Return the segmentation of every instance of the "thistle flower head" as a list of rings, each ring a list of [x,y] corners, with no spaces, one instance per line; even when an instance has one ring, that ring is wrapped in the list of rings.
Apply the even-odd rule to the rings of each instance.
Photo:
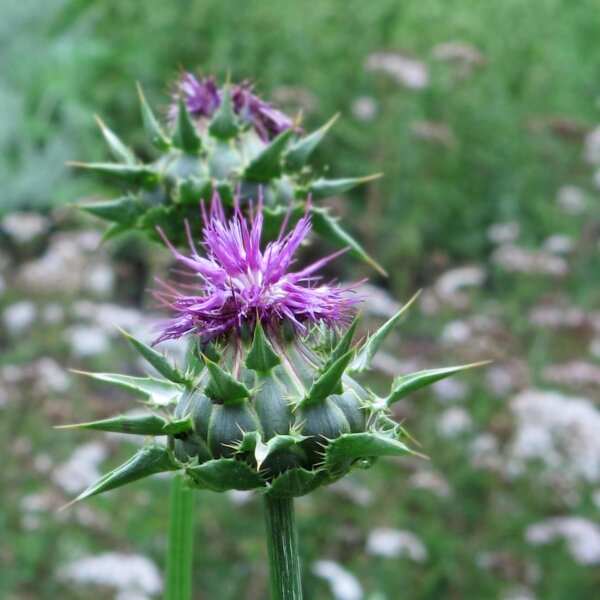
[[[178,262],[187,268],[194,279],[194,283],[183,286],[181,291],[171,285],[163,283],[164,291],[155,292],[156,297],[177,314],[166,325],[157,342],[180,337],[187,334],[195,334],[205,342],[246,325],[252,331],[258,322],[271,332],[287,320],[301,333],[306,333],[310,325],[324,323],[334,328],[350,323],[354,308],[361,298],[352,294],[352,288],[336,285],[316,285],[320,277],[314,273],[345,250],[339,251],[297,271],[291,271],[295,252],[310,231],[311,225],[308,213],[300,219],[290,232],[284,235],[285,221],[277,239],[267,244],[261,249],[263,218],[261,201],[248,219],[243,215],[237,202],[231,219],[227,220],[220,198],[215,193],[208,213],[204,210],[204,242],[205,256],[201,256],[193,242],[189,225],[187,231],[191,252],[189,256],[179,252],[165,239]]]
[[[251,92],[253,88],[249,82],[231,85],[231,95],[234,111],[242,121],[253,128],[262,140],[268,141],[280,133],[293,127],[293,122],[289,117]],[[217,86],[214,77],[197,78],[188,72],[184,72],[178,86],[178,90],[183,94],[188,110],[193,117],[200,118],[208,118],[212,117],[222,102],[222,92]],[[177,102],[171,108],[171,114],[174,119],[177,113]]]

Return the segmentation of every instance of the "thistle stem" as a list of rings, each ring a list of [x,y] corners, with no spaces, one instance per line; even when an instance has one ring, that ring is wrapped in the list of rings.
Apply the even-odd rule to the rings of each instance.
[[[295,524],[293,498],[272,498],[266,494],[264,498],[265,506],[266,528],[270,571],[271,593],[271,600],[302,600],[302,593],[300,577],[300,569],[297,536]]]
[[[192,576],[194,525],[194,501],[195,497],[194,490],[186,486],[185,480],[182,475],[175,475],[172,480],[170,494],[170,510],[166,568],[165,600],[190,600],[192,591]]]

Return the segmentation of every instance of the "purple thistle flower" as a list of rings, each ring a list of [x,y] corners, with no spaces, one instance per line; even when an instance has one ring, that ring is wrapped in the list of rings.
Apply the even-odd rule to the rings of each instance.
[[[251,87],[249,83],[232,85],[231,90],[234,112],[245,122],[252,126],[263,141],[268,141],[280,133],[293,127],[293,122],[289,117],[251,92]],[[184,71],[178,89],[183,93],[189,113],[198,118],[211,118],[220,105],[222,98],[222,93],[218,88],[213,77],[198,78],[191,74]],[[175,102],[171,107],[170,112],[171,120],[175,119],[177,112],[177,104]]]
[[[188,222],[186,228],[192,255],[187,256],[176,250],[159,229],[161,234],[177,261],[189,269],[189,274],[197,280],[191,284],[181,285],[183,292],[168,284],[159,281],[166,291],[154,291],[155,296],[177,315],[168,321],[156,343],[194,333],[206,342],[246,324],[252,330],[258,320],[269,331],[274,332],[286,321],[291,323],[300,334],[307,334],[311,325],[322,323],[336,329],[349,323],[361,298],[351,294],[354,286],[314,285],[321,278],[313,273],[346,250],[338,251],[296,272],[289,272],[295,251],[311,230],[310,218],[307,213],[286,236],[287,217],[276,241],[270,242],[261,250],[260,245],[263,223],[261,198],[256,211],[246,220],[236,199],[233,217],[227,221],[219,196],[214,194],[209,214],[202,208],[205,225],[203,229],[205,256],[200,256],[193,242]]]

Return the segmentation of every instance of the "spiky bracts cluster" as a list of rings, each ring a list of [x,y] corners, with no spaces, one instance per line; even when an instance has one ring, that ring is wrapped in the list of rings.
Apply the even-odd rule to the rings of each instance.
[[[239,191],[242,202],[257,197],[259,189],[264,191],[264,225],[271,231],[277,232],[291,205],[293,219],[297,220],[304,214],[304,199],[310,194],[315,202],[311,208],[315,231],[340,247],[349,247],[354,255],[381,269],[366,253],[359,243],[343,230],[328,210],[318,204],[318,200],[343,193],[373,177],[330,179],[315,176],[308,163],[311,154],[325,136],[335,119],[307,136],[285,115],[255,95],[247,84],[218,87],[212,78],[198,79],[184,72],[178,85],[178,95],[164,124],[160,124],[139,89],[143,121],[150,141],[159,155],[153,162],[143,163],[102,121],[98,121],[116,163],[73,163],[79,167],[122,183],[125,194],[117,199],[90,203],[83,206],[85,210],[111,223],[105,235],[105,239],[132,230],[142,232],[155,239],[158,225],[175,245],[185,245],[185,236],[179,225],[186,219],[191,223],[198,222],[198,199],[209,199],[214,191],[219,192],[226,206],[232,206],[235,193]]]
[[[187,268],[193,279],[181,292],[170,284],[162,284],[166,291],[158,291],[154,294],[176,315],[166,326],[157,342],[193,333],[205,343],[232,330],[240,331],[243,327],[251,333],[258,322],[269,332],[277,332],[285,323],[305,335],[311,325],[324,324],[331,328],[342,328],[350,323],[353,309],[362,298],[353,294],[352,286],[316,285],[320,278],[316,272],[344,250],[331,255],[295,272],[290,270],[296,250],[306,238],[311,228],[311,220],[308,211],[286,235],[283,226],[277,238],[260,248],[264,220],[261,198],[247,219],[243,214],[236,196],[233,217],[228,221],[219,196],[215,193],[208,215],[203,207],[205,225],[203,232],[205,256],[201,256],[196,249],[188,224],[188,234],[191,256],[184,255],[165,239],[178,262]]]
[[[346,289],[306,285],[326,259],[293,274],[288,271],[294,252],[310,228],[309,216],[304,216],[288,235],[281,235],[261,251],[262,209],[259,203],[249,224],[237,205],[232,220],[226,221],[221,202],[215,197],[204,230],[205,257],[198,255],[190,238],[193,254],[187,257],[173,249],[178,260],[200,276],[196,297],[176,295],[171,305],[178,315],[167,327],[161,338],[197,335],[190,371],[182,373],[157,351],[130,337],[131,342],[165,379],[140,378],[98,373],[93,377],[131,389],[145,397],[156,413],[141,417],[121,418],[85,424],[84,428],[168,437],[167,445],[149,444],[131,460],[85,491],[81,497],[93,495],[160,471],[183,469],[196,487],[220,491],[231,489],[257,489],[277,496],[298,496],[336,480],[355,467],[369,467],[379,456],[412,454],[405,431],[389,418],[389,406],[409,393],[461,370],[468,366],[418,372],[396,379],[388,396],[382,399],[359,384],[353,376],[367,369],[378,348],[409,307],[411,302],[360,345],[352,341],[359,322],[356,318],[342,335],[341,329],[355,303]]]
[[[417,372],[396,378],[387,397],[379,397],[358,383],[353,376],[368,369],[371,360],[387,336],[404,315],[412,301],[360,345],[352,345],[357,321],[332,345],[317,336],[310,341],[294,336],[268,336],[259,324],[251,340],[222,340],[210,345],[199,357],[196,370],[180,371],[160,353],[128,335],[129,341],[164,379],[107,374],[90,374],[93,378],[128,389],[144,399],[152,411],[145,416],[122,417],[72,426],[87,429],[166,438],[166,443],[150,442],[130,460],[106,475],[80,495],[81,499],[107,491],[158,472],[179,470],[185,472],[193,486],[220,492],[232,489],[254,490],[277,496],[299,496],[335,481],[353,469],[370,467],[378,457],[411,455],[409,434],[389,417],[390,406],[414,391],[473,366],[469,365]]]

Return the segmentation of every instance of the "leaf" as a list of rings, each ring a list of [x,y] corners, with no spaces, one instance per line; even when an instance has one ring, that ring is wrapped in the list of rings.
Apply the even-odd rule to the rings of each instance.
[[[246,167],[244,171],[244,177],[250,180],[260,182],[267,182],[277,177],[281,174],[281,169],[282,155],[286,145],[293,133],[292,128],[284,131],[272,140],[270,144],[255,157],[251,161]]]
[[[56,429],[81,429],[112,432],[127,434],[159,436],[164,435],[174,435],[179,433],[188,432],[193,430],[192,420],[189,418],[175,420],[170,422],[160,416],[154,414],[131,416],[121,416],[92,422],[61,426]]]
[[[140,397],[145,399],[155,406],[168,406],[177,402],[184,390],[183,386],[167,381],[161,380],[151,377],[138,377],[118,374],[104,373],[91,373],[77,371],[76,372],[100,381],[110,383],[134,393]]]
[[[170,149],[171,145],[170,141],[164,133],[146,100],[141,87],[138,82],[137,87],[140,102],[143,121],[147,136],[152,144],[158,149],[162,151],[166,151]]]
[[[89,487],[71,502],[67,506],[79,501],[105,492],[160,472],[177,470],[182,467],[174,458],[171,452],[165,446],[152,444],[143,448],[128,461],[104,476],[100,480]]]
[[[350,373],[357,372],[361,372],[369,368],[372,359],[386,339],[421,293],[419,291],[392,317],[370,336],[360,349],[348,370]]]
[[[309,185],[307,191],[311,194],[314,199],[322,199],[341,194],[350,190],[360,185],[376,179],[380,178],[382,174],[373,174],[373,175],[357,178],[328,179],[322,178],[316,180]]]
[[[307,406],[323,400],[332,394],[341,392],[340,387],[342,378],[355,350],[351,349],[330,365],[312,384],[307,395],[301,402],[302,406]]]
[[[311,206],[310,211],[312,219],[312,223],[314,231],[338,246],[346,247],[350,249],[350,254],[355,257],[366,262],[383,275],[387,276],[386,272],[381,265],[378,264],[348,232],[344,230],[325,208],[319,208]]]
[[[255,328],[253,342],[250,350],[247,355],[245,365],[249,369],[259,372],[267,372],[282,362],[265,335],[262,325],[258,322]]]
[[[159,182],[159,174],[155,171],[145,166],[128,165],[124,165],[112,163],[81,163],[73,162],[68,164],[73,167],[87,170],[99,175],[108,177],[121,183],[138,186],[149,187],[153,186]]]
[[[327,123],[317,130],[295,142],[284,154],[284,161],[286,170],[294,172],[299,171],[303,168],[314,149],[319,145],[329,130],[336,121],[339,116],[339,114],[331,118]]]
[[[113,131],[109,129],[96,114],[96,120],[109,147],[111,153],[115,159],[128,165],[136,165],[136,159],[132,151],[128,148],[124,144]]]
[[[173,134],[173,142],[175,146],[190,154],[197,154],[201,150],[202,144],[201,139],[196,126],[189,113],[183,94],[179,94],[177,117]]]
[[[209,126],[209,133],[214,137],[220,139],[227,140],[236,136],[240,129],[239,121],[234,112],[231,95],[230,85],[227,83],[224,88],[221,102],[218,109],[213,118]]]
[[[198,486],[204,488],[217,492],[222,492],[233,489],[242,490],[250,490],[264,486],[264,481],[257,471],[244,462],[231,458],[221,458],[208,461],[200,465],[192,467],[188,467],[186,471]]]
[[[112,221],[124,225],[129,225],[134,223],[137,218],[143,211],[140,202],[134,196],[126,196],[118,199],[97,202],[89,204],[80,205],[79,208],[97,217],[108,221]]]
[[[204,361],[210,374],[210,381],[205,390],[206,395],[211,398],[219,400],[225,404],[239,402],[249,396],[250,392],[244,384],[238,381],[231,375],[205,356]]]
[[[182,384],[186,384],[187,380],[182,372],[171,364],[163,354],[148,346],[125,331],[120,330],[130,344],[156,369],[156,371],[172,382]]]
[[[386,405],[389,406],[395,402],[420,389],[452,375],[473,368],[489,364],[490,361],[484,361],[465,365],[427,370],[417,372],[398,377],[394,381],[390,395],[385,400]]]
[[[407,446],[401,442],[393,438],[379,433],[364,432],[360,433],[343,434],[337,438],[329,442],[325,450],[324,468],[333,469],[356,459],[363,458],[413,454],[413,451]]]

